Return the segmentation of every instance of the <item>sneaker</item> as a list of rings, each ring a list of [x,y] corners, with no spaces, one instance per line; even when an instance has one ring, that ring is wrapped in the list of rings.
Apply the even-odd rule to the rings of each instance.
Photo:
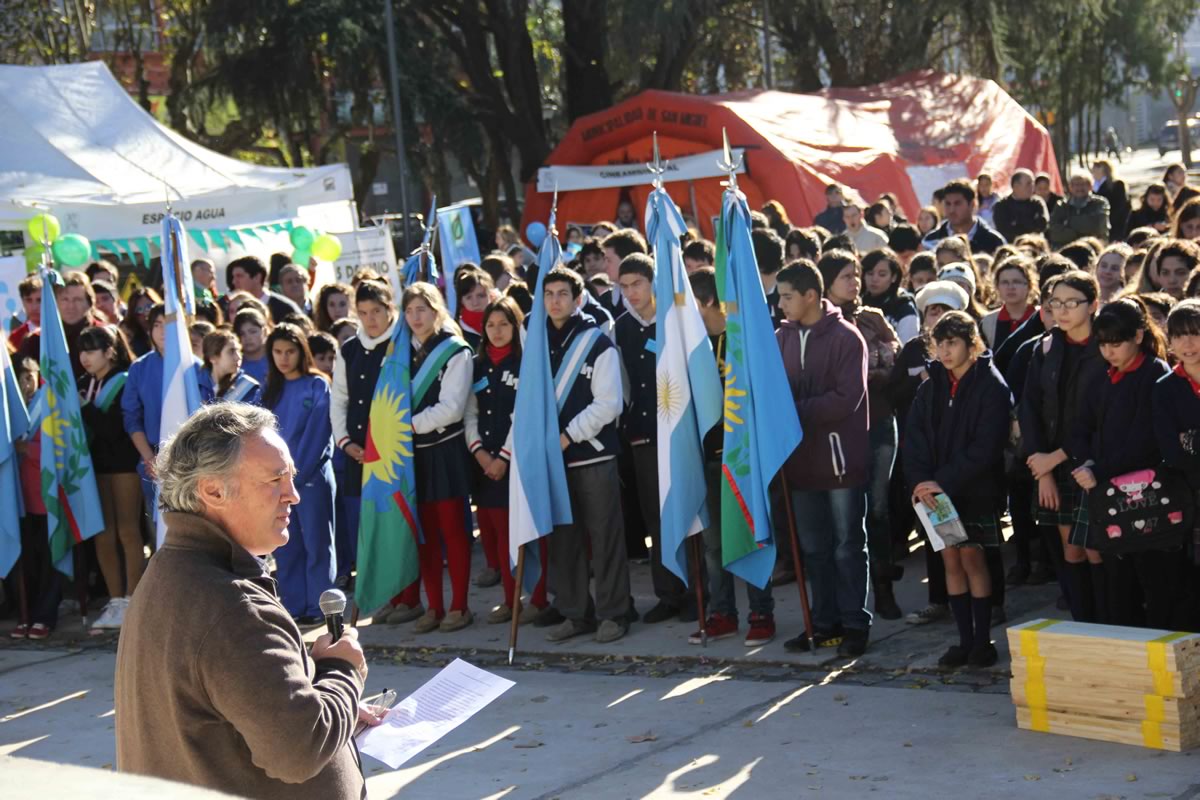
[[[1015,564],[1008,570],[1006,577],[1006,584],[1009,586],[1015,586],[1022,585],[1026,583],[1031,573],[1029,565]]]
[[[24,639],[28,638],[30,630],[30,626],[23,624],[19,624],[10,631],[9,636],[12,639]]]
[[[1003,606],[993,606],[991,610],[990,621],[990,626],[994,627],[1007,621],[1007,616]]]
[[[50,635],[51,629],[47,625],[40,623],[35,623],[29,628],[28,638],[31,640],[44,640]]]
[[[1055,582],[1057,578],[1053,570],[1046,564],[1035,562],[1026,580],[1026,585],[1043,585],[1049,583]]]
[[[715,612],[707,618],[704,626],[708,641],[715,641],[736,636],[738,629],[738,620],[733,616]],[[698,630],[688,637],[688,644],[699,645],[703,643],[702,632]]]
[[[561,642],[583,634],[594,632],[597,629],[594,622],[591,623],[580,620],[575,620],[565,619],[546,634],[546,639],[550,642]]]
[[[425,611],[423,607],[419,603],[411,606],[401,603],[393,607],[381,620],[386,624],[392,625],[405,623],[419,619],[424,615]]]
[[[534,627],[543,628],[561,625],[565,619],[561,613],[552,605],[548,605],[540,610],[533,622]]]
[[[108,630],[119,629],[123,621],[124,611],[124,603],[122,598],[112,598],[106,605],[99,616],[92,624],[90,632],[99,633]]]
[[[489,614],[486,619],[487,624],[500,624],[510,621],[512,617],[512,610],[507,604],[502,604],[495,607]]]
[[[756,647],[770,643],[776,636],[776,628],[773,615],[767,614],[752,613],[749,618],[749,629],[744,644],[748,647]]]
[[[610,620],[601,621],[594,638],[597,643],[605,644],[617,641],[627,634],[628,626],[623,620]]]
[[[836,647],[840,645],[843,637],[843,628],[838,625],[828,631],[815,630],[812,642],[818,649]],[[784,643],[785,650],[789,652],[810,652],[810,643],[806,631]]]
[[[521,610],[519,617],[519,625],[525,625],[535,623],[540,614],[544,610],[530,604],[522,603]]]
[[[488,568],[480,572],[474,580],[474,584],[478,587],[483,588],[487,588],[495,586],[500,583],[501,579],[500,571],[498,569]]]
[[[920,610],[909,614],[905,618],[905,623],[911,625],[923,625],[950,619],[950,614],[948,604],[931,604]]]
[[[654,607],[645,614],[643,620],[645,624],[655,624],[669,620],[677,617],[679,613],[679,609],[660,600]]]
[[[869,634],[869,629],[859,629],[847,628],[841,643],[838,647],[837,656],[847,658],[855,658],[864,654],[867,649]]]
[[[958,668],[967,664],[969,653],[967,649],[955,644],[949,648],[944,655],[939,658],[938,663],[939,667],[946,668]]]
[[[454,632],[465,628],[473,623],[473,614],[468,610],[451,611],[445,615],[438,626],[440,631],[444,633]]]
[[[441,621],[435,610],[431,609],[423,614],[416,622],[413,627],[413,632],[419,634],[426,634],[438,629]]]
[[[968,665],[974,668],[985,668],[993,666],[998,661],[998,653],[995,647],[989,642],[985,642],[974,646],[968,655],[967,661]]]

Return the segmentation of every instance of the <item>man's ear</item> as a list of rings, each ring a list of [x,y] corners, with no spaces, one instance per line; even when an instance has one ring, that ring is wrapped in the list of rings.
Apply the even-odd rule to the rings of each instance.
[[[215,477],[203,477],[198,482],[197,487],[199,495],[207,506],[220,508],[226,505],[231,497],[225,482]]]

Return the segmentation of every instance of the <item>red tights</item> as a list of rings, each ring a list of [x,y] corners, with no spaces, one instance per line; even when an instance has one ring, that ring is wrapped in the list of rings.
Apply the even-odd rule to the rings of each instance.
[[[513,608],[515,584],[509,557],[509,508],[477,508],[477,516],[485,551],[490,540],[495,546],[494,552],[499,562],[504,591],[505,603],[509,608]],[[546,536],[538,540],[538,549],[541,568],[541,574],[530,599],[530,604],[539,609],[547,607],[546,580],[548,569],[548,550]]]
[[[465,503],[462,496],[445,500],[419,503],[418,510],[425,542],[418,545],[421,579],[427,596],[428,608],[441,617],[445,612],[442,590],[443,556],[443,541],[450,574],[452,595],[450,611],[466,611],[470,576],[471,543],[466,531],[464,516]]]

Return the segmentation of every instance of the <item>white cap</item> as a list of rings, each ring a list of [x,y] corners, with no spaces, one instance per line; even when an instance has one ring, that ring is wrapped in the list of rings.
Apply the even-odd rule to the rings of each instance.
[[[966,310],[969,298],[965,290],[958,284],[952,281],[939,279],[926,284],[917,294],[915,300],[919,313],[923,315],[927,306],[937,304],[946,306],[953,310]]]
[[[976,289],[976,278],[974,270],[971,266],[961,262],[954,262],[943,267],[938,273],[937,277],[939,281],[952,280],[964,289],[969,296],[974,296]]]

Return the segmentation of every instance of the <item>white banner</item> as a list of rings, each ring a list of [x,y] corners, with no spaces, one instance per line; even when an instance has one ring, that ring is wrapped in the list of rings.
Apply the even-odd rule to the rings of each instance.
[[[584,190],[652,184],[655,178],[644,163],[595,166],[548,166],[539,169],[537,190],[542,192],[565,191]],[[666,160],[663,178],[666,183],[724,176],[728,173],[719,166],[723,159],[723,150],[713,150],[699,154]],[[739,166],[736,172],[741,175],[745,172],[744,159],[744,148],[732,148],[733,156]]]
[[[373,269],[389,281],[398,299],[401,291],[401,277],[396,266],[396,258],[389,227],[380,226],[342,233],[333,233],[342,243],[342,253],[333,266],[333,281],[348,284],[359,269],[366,267]]]
[[[22,308],[18,288],[18,283],[27,276],[26,264],[23,255],[0,257],[0,318],[5,337],[10,332],[9,323],[14,314],[19,314],[23,317]]]

